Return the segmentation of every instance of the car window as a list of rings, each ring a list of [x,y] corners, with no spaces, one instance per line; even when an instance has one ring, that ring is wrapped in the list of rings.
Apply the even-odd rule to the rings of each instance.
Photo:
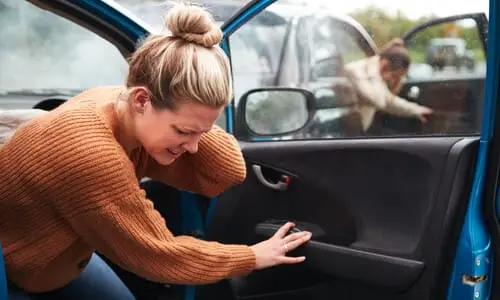
[[[235,114],[233,121],[242,139],[255,141],[270,140],[324,139],[364,137],[470,135],[477,135],[480,129],[486,70],[485,39],[487,20],[483,13],[462,18],[438,20],[435,15],[429,14],[411,18],[401,13],[394,15],[380,7],[375,2],[371,5],[345,14],[331,15],[322,7],[295,5],[286,5],[276,2],[262,11],[276,14],[286,22],[283,38],[275,39],[270,35],[259,35],[260,39],[268,39],[274,43],[266,43],[270,53],[281,54],[278,65],[260,63],[256,49],[253,57],[245,52],[251,52],[246,43],[255,39],[250,33],[254,18],[246,23],[229,37],[235,89]],[[253,95],[256,89],[273,89],[277,87],[286,88],[299,88],[310,92],[313,96],[308,105],[308,118],[299,130],[285,130],[263,137],[246,129],[269,126],[265,124],[253,124],[265,119],[244,119],[259,115],[254,106],[251,114],[244,114],[246,108],[241,106],[242,96]],[[384,67],[387,63],[376,54],[391,42],[403,44],[409,58],[408,68],[395,71]],[[281,110],[282,104],[273,104],[269,101],[293,101],[288,97],[279,97],[274,90],[274,98],[266,98],[265,105],[259,106],[270,121],[286,124]],[[416,27],[420,28],[408,36],[404,35]],[[249,76],[242,70],[251,70],[255,75]],[[440,12],[443,17],[451,16]],[[296,111],[295,115],[304,115]]]
[[[486,54],[484,48],[485,42],[480,35],[479,24],[472,17],[455,21],[444,22],[430,26],[418,32],[408,40],[408,47],[412,59],[403,94],[406,98],[418,100],[420,104],[434,108],[436,113],[429,124],[427,124],[424,132],[441,135],[450,134],[477,134],[480,130],[485,78],[486,74]]]
[[[43,99],[56,95],[72,95],[84,89],[101,85],[123,84],[127,70],[127,63],[115,46],[92,32],[74,23],[56,15],[41,9],[25,1],[11,0],[4,0],[0,6],[0,65],[2,69],[0,73],[0,109],[23,109],[32,108]]]

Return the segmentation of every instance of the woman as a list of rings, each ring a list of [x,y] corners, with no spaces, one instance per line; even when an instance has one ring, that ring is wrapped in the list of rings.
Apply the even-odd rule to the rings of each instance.
[[[198,7],[178,4],[167,16],[166,23],[171,35],[153,35],[147,38],[132,56],[125,87],[100,87],[83,92],[59,107],[20,126],[15,133],[0,149],[0,171],[2,175],[0,187],[0,240],[3,245],[11,298],[32,299],[40,294],[75,299],[133,299],[131,293],[104,262],[93,253],[97,250],[118,265],[152,281],[179,284],[206,284],[229,277],[245,275],[254,270],[281,264],[301,263],[305,257],[289,257],[285,254],[308,241],[311,235],[307,232],[287,234],[294,224],[286,224],[272,238],[252,246],[240,245],[226,245],[198,240],[187,236],[174,237],[166,227],[165,222],[139,187],[138,179],[146,177],[165,182],[172,186],[212,197],[243,181],[246,175],[245,163],[235,139],[213,124],[231,97],[230,65],[227,57],[217,45],[223,36],[207,12]]]
[[[372,123],[376,112],[380,110],[399,116],[412,117],[418,118],[421,122],[425,123],[428,117],[433,111],[429,108],[406,100],[397,96],[402,84],[402,80],[407,74],[410,63],[410,59],[408,51],[404,46],[404,42],[400,39],[395,39],[382,48],[378,55],[348,64],[345,71],[347,76],[350,80],[357,96],[357,110],[360,114],[362,130],[365,132],[369,129]]]

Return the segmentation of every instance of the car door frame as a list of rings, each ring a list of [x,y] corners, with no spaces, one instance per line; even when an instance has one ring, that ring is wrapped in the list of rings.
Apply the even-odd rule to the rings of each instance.
[[[490,9],[489,26],[482,25],[490,45],[485,48],[488,60],[485,87],[485,97],[479,147],[473,180],[473,188],[470,196],[464,223],[457,243],[453,269],[448,284],[447,299],[487,299],[491,293],[493,271],[500,272],[491,263],[493,259],[493,251],[491,241],[495,243],[495,250],[499,253],[500,233],[500,224],[498,220],[500,213],[500,200],[496,201],[497,181],[500,169],[500,120],[495,118],[494,110],[498,99],[499,65],[500,57],[494,54],[500,52],[500,39],[495,38],[497,21],[500,16],[500,6],[495,4],[495,0],[490,0]],[[249,3],[222,26],[224,36],[221,46],[230,58],[230,52],[228,39],[230,35],[254,16],[277,0],[255,0]],[[405,35],[404,39],[410,37],[423,28],[435,24],[467,17],[477,18],[478,14],[465,14],[432,20],[416,27]],[[226,112],[227,130],[232,133],[233,123],[233,107],[229,105]],[[480,280],[473,284],[467,284],[463,281],[463,275],[467,275]],[[488,203],[486,219],[483,214],[483,202]],[[485,280],[481,280],[483,274],[487,276]],[[490,232],[494,234],[495,238],[491,239]],[[487,163],[490,158],[493,164]],[[483,16],[479,20],[484,21]]]
[[[492,265],[490,288],[491,299],[496,299],[500,298],[500,284],[492,285],[495,280],[497,283],[500,276],[500,262],[498,259],[500,256],[500,195],[498,189],[500,185],[500,117],[495,115],[498,105],[498,101],[493,101],[500,96],[499,85],[500,87],[500,56],[496,55],[500,52],[499,24],[500,14],[500,4],[494,0],[490,0],[489,5],[490,9],[488,29],[487,72],[486,78],[485,107],[490,109],[483,112],[483,125],[484,129],[481,133],[481,140],[485,144],[483,157],[485,161],[484,172],[484,180],[486,183],[482,192],[483,207],[481,212],[485,214],[486,224],[491,234],[492,251],[495,259]]]

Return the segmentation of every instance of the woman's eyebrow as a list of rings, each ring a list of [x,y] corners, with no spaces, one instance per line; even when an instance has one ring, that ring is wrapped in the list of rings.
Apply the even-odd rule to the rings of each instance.
[[[179,130],[183,131],[187,133],[193,134],[198,133],[205,133],[210,131],[212,129],[200,130],[195,130],[187,128],[174,125],[175,128]]]

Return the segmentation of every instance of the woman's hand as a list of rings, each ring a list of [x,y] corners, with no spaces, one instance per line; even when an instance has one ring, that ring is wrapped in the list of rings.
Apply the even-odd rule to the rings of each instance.
[[[425,124],[428,120],[428,116],[432,115],[433,114],[433,110],[427,107],[424,107],[424,108],[420,114],[418,115],[418,119],[419,119],[421,123]]]
[[[306,258],[304,256],[298,257],[286,257],[287,252],[291,251],[310,240],[311,236],[311,233],[306,231],[294,233],[287,235],[287,234],[295,225],[293,222],[288,222],[279,229],[272,237],[267,240],[249,247],[254,251],[256,259],[256,270],[262,269],[282,264],[294,264],[303,262]]]

